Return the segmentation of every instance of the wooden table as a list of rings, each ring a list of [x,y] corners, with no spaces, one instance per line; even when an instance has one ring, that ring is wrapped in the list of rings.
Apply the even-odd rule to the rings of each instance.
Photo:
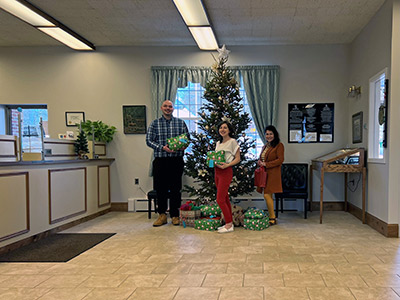
[[[362,173],[362,221],[365,225],[365,202],[366,172],[366,168],[364,165],[364,148],[343,148],[312,160],[310,167],[310,203],[311,201],[310,210],[312,211],[313,181],[313,170],[319,171],[321,175],[320,190],[320,222],[322,225],[323,207],[323,200],[324,178],[325,173],[344,173],[345,187],[345,196],[344,194],[345,205],[344,210],[348,211],[347,193],[348,185],[348,173]],[[354,163],[357,159],[358,156],[358,163]]]

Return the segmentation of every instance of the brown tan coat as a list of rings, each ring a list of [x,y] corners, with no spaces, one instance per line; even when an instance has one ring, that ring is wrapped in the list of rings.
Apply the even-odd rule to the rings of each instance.
[[[278,193],[282,192],[281,170],[281,166],[284,160],[284,145],[280,142],[276,147],[272,148],[272,147],[268,149],[266,154],[265,159],[267,174],[267,179],[266,186],[264,189],[264,193],[267,194]],[[264,146],[261,152],[263,152],[266,146]]]

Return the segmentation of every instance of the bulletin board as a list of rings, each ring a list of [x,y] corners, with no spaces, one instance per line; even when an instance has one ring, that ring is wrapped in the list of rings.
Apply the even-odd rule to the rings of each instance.
[[[288,143],[334,143],[334,103],[288,103]]]

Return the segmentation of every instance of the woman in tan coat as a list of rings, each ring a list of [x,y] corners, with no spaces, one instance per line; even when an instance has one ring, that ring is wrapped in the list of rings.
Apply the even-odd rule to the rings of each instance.
[[[274,204],[272,196],[273,193],[278,193],[282,192],[281,171],[281,166],[284,160],[284,146],[280,141],[279,134],[274,126],[271,125],[266,127],[265,131],[265,135],[267,142],[262,149],[260,157],[258,161],[258,166],[265,166],[267,173],[267,178],[266,185],[264,189],[264,198],[266,202],[268,208],[270,223],[270,225],[274,225],[277,223],[274,210]],[[262,189],[257,187],[257,191],[261,193]]]

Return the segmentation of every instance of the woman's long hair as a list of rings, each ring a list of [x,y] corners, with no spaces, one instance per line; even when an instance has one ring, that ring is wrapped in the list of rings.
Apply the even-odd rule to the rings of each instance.
[[[272,140],[270,144],[271,144],[272,147],[276,147],[280,142],[280,139],[279,134],[275,127],[273,125],[269,125],[265,128],[264,133],[265,134],[266,134],[267,130],[273,132],[274,136],[274,140]]]
[[[229,130],[229,136],[232,138],[236,137],[235,136],[235,131],[232,124],[230,122],[226,121],[223,121],[219,123],[217,129],[218,127],[219,141],[222,142],[223,140],[223,139],[221,135],[219,134],[219,130],[222,125],[225,124],[226,124]]]

